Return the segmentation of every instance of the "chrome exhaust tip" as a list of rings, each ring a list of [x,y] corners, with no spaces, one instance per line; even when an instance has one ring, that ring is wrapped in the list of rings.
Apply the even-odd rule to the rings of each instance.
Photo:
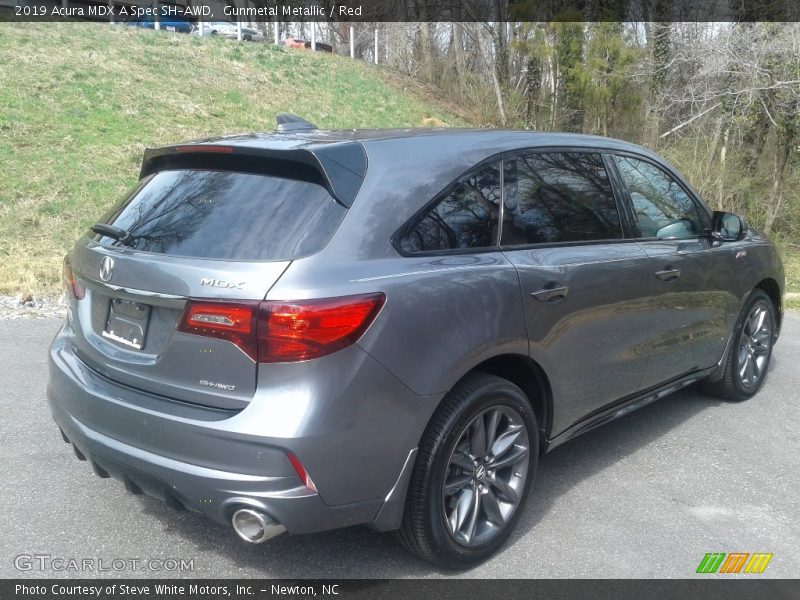
[[[236,511],[232,516],[231,521],[233,528],[236,532],[244,541],[255,544],[262,543],[283,533],[286,531],[285,527],[266,514],[251,508],[243,508]]]

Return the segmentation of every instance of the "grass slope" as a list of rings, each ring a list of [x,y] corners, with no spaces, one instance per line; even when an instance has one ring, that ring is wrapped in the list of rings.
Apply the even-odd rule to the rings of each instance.
[[[363,62],[326,54],[283,50],[268,44],[250,44],[100,24],[5,24],[0,24],[0,178],[0,294],[29,290],[36,294],[53,294],[59,290],[61,259],[78,235],[135,183],[144,147],[204,136],[274,128],[275,112],[295,112],[325,128],[424,126],[429,123],[466,124],[414,83],[392,76]]]

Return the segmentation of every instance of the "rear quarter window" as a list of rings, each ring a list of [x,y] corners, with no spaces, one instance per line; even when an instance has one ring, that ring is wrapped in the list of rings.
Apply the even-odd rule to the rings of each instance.
[[[453,250],[482,249],[496,246],[497,242],[499,207],[501,194],[500,183],[500,161],[481,167],[464,176],[452,185],[444,197],[420,219],[413,226],[400,240],[400,247],[402,251],[409,254]]]
[[[142,251],[179,256],[212,259],[265,261],[272,260],[289,260],[316,253],[326,245],[340,224],[347,209],[336,202],[324,188],[317,184],[272,176],[231,171],[182,169],[161,171],[144,180],[113,214],[107,222],[130,232],[135,238],[130,248]],[[100,236],[99,243],[108,246],[119,245],[116,240]]]

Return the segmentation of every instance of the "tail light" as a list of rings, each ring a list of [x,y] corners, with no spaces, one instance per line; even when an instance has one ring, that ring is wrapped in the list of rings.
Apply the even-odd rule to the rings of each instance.
[[[65,261],[63,268],[63,283],[66,294],[73,299],[80,300],[84,298],[85,294],[85,288],[75,277],[73,271],[69,262]]]
[[[259,302],[240,303],[190,300],[186,306],[178,330],[187,333],[223,339],[231,342],[239,347],[254,360],[258,360],[258,344],[255,336]]]
[[[356,342],[370,325],[385,302],[384,293],[324,299],[293,301],[233,302],[223,301],[189,300],[178,328],[181,332],[225,339],[235,344],[256,362],[265,363],[302,361],[331,354]]]

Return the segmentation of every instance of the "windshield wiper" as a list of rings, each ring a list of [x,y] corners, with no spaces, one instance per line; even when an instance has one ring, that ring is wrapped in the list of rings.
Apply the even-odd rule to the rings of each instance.
[[[96,223],[90,227],[93,232],[103,236],[109,237],[118,241],[123,245],[130,246],[133,242],[135,238],[129,231],[115,226],[101,223]]]

